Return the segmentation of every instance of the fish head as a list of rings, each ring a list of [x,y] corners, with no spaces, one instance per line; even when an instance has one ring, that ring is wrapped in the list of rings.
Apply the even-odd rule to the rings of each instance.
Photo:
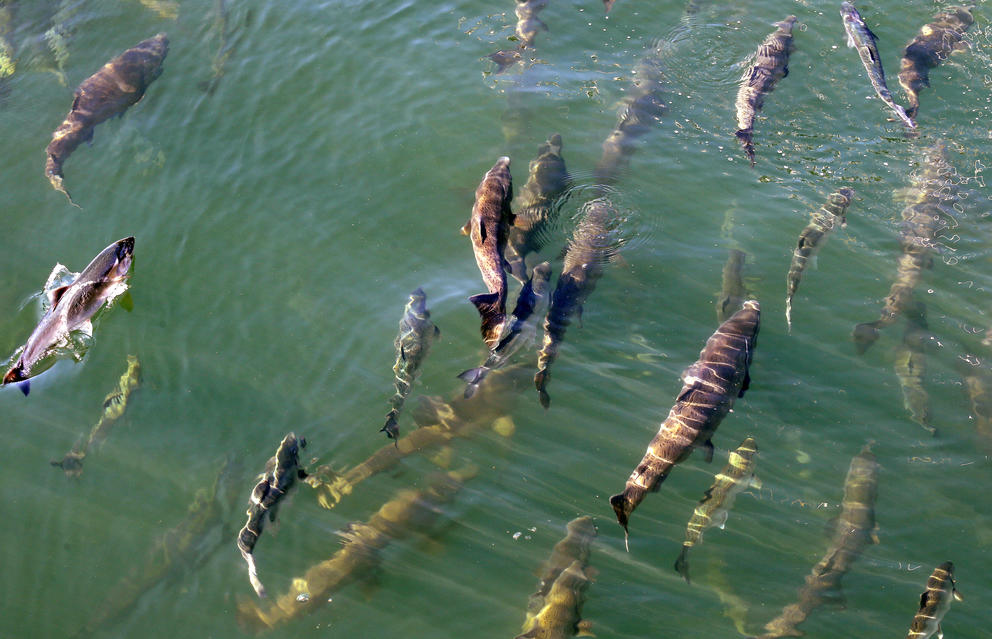
[[[408,307],[413,314],[419,317],[429,316],[426,310],[426,295],[423,290],[423,289],[419,287],[411,293],[409,297]]]
[[[297,464],[300,450],[306,446],[306,441],[304,437],[297,437],[294,432],[291,432],[283,438],[276,455],[278,466],[287,468]]]
[[[132,236],[117,241],[101,251],[79,275],[76,282],[95,282],[112,283],[117,282],[125,278],[130,268],[133,257],[134,237]]]

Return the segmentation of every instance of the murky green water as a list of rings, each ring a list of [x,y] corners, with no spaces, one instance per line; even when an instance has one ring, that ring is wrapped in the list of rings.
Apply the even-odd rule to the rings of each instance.
[[[477,312],[465,298],[484,290],[467,240],[456,232],[467,218],[478,181],[499,155],[510,155],[518,190],[540,142],[559,131],[577,188],[544,255],[555,260],[581,204],[636,62],[661,40],[669,113],[643,139],[609,195],[626,216],[622,261],[609,265],[553,367],[551,410],[543,411],[525,373],[521,390],[502,399],[516,427],[511,438],[490,431],[491,413],[473,438],[454,442],[450,468],[476,464],[480,473],[441,509],[437,524],[383,548],[379,570],[332,593],[332,601],[273,633],[301,636],[515,637],[538,569],[572,517],[591,513],[600,527],[590,562],[599,572],[583,610],[599,637],[739,637],[724,601],[736,600],[745,632],[756,633],[787,604],[828,545],[827,522],[838,512],[848,462],[870,438],[882,467],[877,508],[880,544],[868,548],[843,581],[847,607],[824,606],[801,627],[810,636],[900,636],[909,627],[930,569],[953,559],[965,603],[954,604],[943,625],[949,638],[987,636],[990,584],[989,441],[978,436],[961,370],[986,371],[992,257],[989,190],[992,35],[988,5],[978,5],[968,51],[930,73],[933,86],[921,94],[920,139],[907,140],[874,96],[857,56],[846,47],[836,3],[705,3],[696,18],[683,19],[683,4],[619,0],[607,20],[598,1],[548,3],[536,42],[537,65],[495,76],[485,55],[505,46],[515,21],[512,3],[179,1],[178,18],[163,17],[140,2],[20,0],[9,37],[21,55],[15,74],[4,82],[0,118],[4,139],[0,350],[5,356],[23,343],[39,317],[37,294],[56,261],[77,271],[113,239],[136,236],[132,313],[118,307],[103,315],[83,362],[62,361],[34,381],[29,398],[9,387],[0,392],[3,425],[0,637],[71,636],[97,614],[107,599],[130,601],[118,580],[151,557],[162,534],[182,523],[199,490],[210,490],[230,454],[240,463],[194,553],[94,634],[101,637],[242,637],[236,607],[254,596],[234,541],[255,476],[290,429],[308,437],[305,459],[348,470],[386,443],[379,432],[392,392],[393,339],[408,292],[422,286],[440,335],[399,426],[410,433],[417,394],[457,397],[463,387],[454,375],[484,359]],[[713,464],[693,454],[633,516],[629,554],[606,499],[620,489],[676,397],[679,376],[717,325],[714,305],[728,248],[747,251],[748,285],[763,307],[751,389],[719,427]],[[945,137],[962,200],[917,291],[938,344],[928,351],[926,381],[937,439],[909,419],[892,365],[904,322],[891,326],[867,354],[857,357],[849,336],[854,324],[877,319],[900,253],[898,189],[908,187],[923,148]],[[337,530],[368,517],[403,488],[426,488],[436,467],[421,455],[362,483],[335,510],[323,510],[310,486],[300,486],[255,548],[261,578],[274,596],[342,546]],[[164,73],[125,117],[107,122],[65,164],[66,184],[83,210],[72,208],[43,177],[44,149],[72,102],[72,89],[114,55],[161,30],[172,42]],[[691,587],[672,568],[691,511],[732,448],[750,434],[758,441],[761,488],[740,496],[724,531],[711,530],[693,554]],[[758,44],[790,11],[800,18],[789,74],[768,98],[755,130],[758,164],[752,170],[733,136],[736,82]],[[785,277],[796,236],[828,194],[843,185],[856,190],[846,229],[836,231],[799,287],[790,336],[784,321]],[[74,480],[49,465],[95,424],[131,353],[140,358],[145,376],[123,419]],[[900,50],[937,9],[935,4],[883,2],[859,6],[876,33],[894,95]],[[63,27],[65,86],[44,35],[57,22]]]

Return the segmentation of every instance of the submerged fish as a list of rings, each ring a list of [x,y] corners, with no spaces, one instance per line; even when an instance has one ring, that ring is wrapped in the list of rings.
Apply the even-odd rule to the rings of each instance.
[[[501,73],[517,62],[522,58],[521,50],[533,47],[537,34],[541,31],[548,31],[547,25],[536,16],[548,5],[548,0],[516,0],[515,13],[517,17],[517,22],[515,28],[515,35],[518,45],[516,49],[502,50],[493,53],[486,56],[497,64],[496,74]]]
[[[530,162],[528,180],[519,192],[514,223],[509,231],[505,256],[510,274],[523,284],[528,280],[526,258],[528,254],[539,251],[544,245],[543,234],[547,226],[553,222],[558,213],[557,201],[570,186],[570,179],[561,153],[562,141],[560,134],[554,134],[538,149],[538,156]]]
[[[549,558],[543,566],[540,575],[538,589],[530,598],[528,606],[528,621],[543,608],[545,601],[555,582],[562,573],[575,562],[579,562],[580,567],[584,569],[588,562],[589,553],[591,544],[597,535],[597,530],[590,516],[580,516],[569,522],[566,526],[566,536],[555,545]]]
[[[963,377],[964,384],[968,395],[972,415],[977,432],[984,448],[992,455],[992,378],[986,370],[976,369],[969,366]]]
[[[396,439],[399,435],[398,418],[404,402],[409,393],[422,365],[429,353],[433,341],[440,335],[440,331],[432,322],[425,304],[426,296],[422,289],[418,288],[411,294],[399,326],[399,332],[394,341],[397,355],[393,369],[396,392],[390,400],[392,407],[380,432],[385,432],[389,438]]]
[[[113,116],[122,114],[126,109],[140,101],[148,87],[162,73],[162,65],[168,51],[168,38],[161,33],[141,42],[104,65],[98,72],[88,78],[76,89],[71,110],[63,122],[55,131],[47,148],[46,175],[54,188],[69,197],[63,185],[62,165],[72,152],[82,143],[92,140],[94,127]]]
[[[544,324],[544,336],[542,346],[538,354],[538,370],[534,380],[541,404],[547,409],[550,404],[550,398],[546,390],[550,375],[550,367],[557,357],[559,346],[571,321],[572,315],[578,315],[580,322],[585,301],[595,288],[597,282],[602,275],[606,262],[614,256],[611,252],[616,246],[615,233],[619,220],[618,212],[607,198],[597,198],[586,203],[582,208],[582,216],[565,250],[562,270],[551,298]]]
[[[481,366],[464,371],[457,377],[467,382],[464,395],[466,399],[471,398],[478,390],[480,385],[491,371],[498,369],[507,364],[515,353],[533,342],[535,328],[529,321],[532,314],[547,298],[551,270],[549,262],[544,262],[534,267],[530,280],[520,290],[508,329],[495,348],[490,351],[486,360]]]
[[[667,109],[665,98],[666,82],[665,69],[659,47],[652,47],[634,68],[632,86],[627,89],[619,110],[616,126],[602,144],[602,154],[593,172],[598,185],[609,185],[615,183],[629,163],[629,159],[635,150],[637,140],[644,135],[660,122]]]
[[[722,271],[722,289],[716,305],[717,318],[720,323],[725,321],[742,307],[743,303],[748,296],[748,292],[744,283],[742,274],[747,255],[742,251],[735,249],[730,249],[727,261]]]
[[[413,418],[419,427],[396,441],[394,445],[384,445],[363,461],[343,472],[336,472],[328,465],[319,466],[305,481],[317,490],[319,504],[326,508],[333,508],[360,483],[380,473],[393,468],[406,456],[435,450],[455,438],[467,438],[483,428],[510,414],[515,402],[531,379],[529,366],[519,363],[496,370],[487,376],[472,399],[465,399],[462,390],[449,403],[436,398],[421,397],[422,405],[413,409]]]
[[[748,437],[735,451],[731,452],[727,464],[715,478],[714,482],[697,505],[687,526],[686,535],[682,550],[675,564],[675,569],[689,582],[688,552],[693,546],[702,542],[703,531],[713,526],[723,529],[737,495],[752,486],[760,487],[760,481],[754,477],[755,456],[758,450],[752,437]]]
[[[948,186],[948,179],[954,170],[947,161],[945,142],[938,141],[927,149],[921,159],[919,172],[914,177],[912,187],[903,191],[907,205],[902,211],[902,228],[900,234],[902,253],[898,261],[896,277],[885,300],[879,320],[856,325],[852,335],[858,353],[863,354],[879,338],[879,329],[893,324],[901,313],[913,303],[913,292],[921,278],[923,269],[932,267],[932,251],[936,244],[936,236],[947,224],[942,208],[952,206],[957,198],[954,188]]]
[[[522,633],[514,639],[565,639],[572,636],[593,636],[589,630],[590,624],[582,619],[581,613],[586,591],[591,580],[583,566],[583,562],[575,560],[556,578],[544,600],[542,608],[535,614],[527,619]]]
[[[943,639],[943,632],[941,626],[941,621],[951,605],[951,599],[961,601],[963,597],[957,592],[953,572],[953,563],[948,561],[942,563],[936,568],[928,579],[926,589],[921,595],[919,611],[915,615],[906,639],[928,639],[936,633],[939,639]]]
[[[849,188],[842,188],[830,195],[827,201],[813,216],[811,222],[801,231],[793,256],[787,277],[786,320],[791,333],[791,316],[792,302],[808,262],[825,243],[834,227],[839,223],[842,228],[846,225],[846,213],[855,192]]]
[[[804,586],[800,588],[797,602],[786,606],[778,617],[765,625],[766,632],[757,639],[776,639],[782,637],[800,637],[804,633],[796,628],[805,621],[809,614],[829,599],[842,599],[840,592],[840,582],[866,546],[878,543],[874,508],[877,495],[878,465],[869,443],[852,459],[845,481],[841,513],[832,527],[831,544],[827,552],[806,577]]]
[[[900,66],[899,81],[907,95],[908,105],[906,112],[908,117],[915,118],[919,107],[918,92],[925,87],[929,87],[929,70],[936,67],[954,51],[967,48],[967,44],[962,40],[964,32],[971,26],[974,20],[969,7],[954,6],[936,14],[931,22],[920,29],[919,33],[905,48]]]
[[[68,476],[79,476],[82,472],[82,463],[89,449],[94,446],[98,447],[107,437],[113,425],[124,413],[127,407],[127,402],[132,392],[140,386],[141,380],[141,368],[137,356],[127,355],[127,369],[118,382],[118,387],[106,396],[103,403],[103,414],[86,439],[81,439],[64,457],[61,461],[51,461],[52,465],[62,468]]]
[[[470,237],[476,261],[489,292],[472,296],[470,300],[477,308],[482,318],[481,331],[484,341],[491,350],[497,344],[504,326],[507,287],[504,252],[510,227],[514,222],[514,216],[509,207],[513,198],[512,180],[509,169],[510,157],[502,156],[486,174],[475,193],[475,201],[470,219],[461,229],[462,233]]]
[[[288,591],[274,599],[269,605],[262,607],[256,602],[245,601],[238,604],[238,618],[241,625],[257,629],[271,628],[305,613],[311,612],[329,600],[329,595],[352,582],[372,575],[379,566],[381,557],[380,551],[390,544],[416,534],[428,532],[442,513],[441,505],[453,498],[465,482],[475,476],[477,469],[470,467],[447,473],[433,480],[428,488],[419,490],[409,489],[401,490],[394,499],[387,502],[366,522],[354,522],[342,533],[343,545],[328,559],[309,568],[302,577],[294,579]]]
[[[30,379],[32,367],[68,338],[72,331],[80,330],[87,334],[92,334],[91,318],[106,303],[111,301],[127,289],[126,281],[133,257],[134,237],[127,237],[112,244],[99,253],[90,263],[70,284],[59,287],[49,292],[49,307],[23,347],[15,363],[3,377],[2,385]],[[20,386],[26,396],[29,391],[29,384],[26,382]]]
[[[683,385],[674,405],[649,445],[645,454],[628,479],[623,492],[612,496],[610,502],[627,536],[629,517],[649,491],[656,491],[675,465],[685,460],[697,446],[705,449],[706,461],[712,460],[713,448],[711,437],[737,398],[743,396],[750,384],[749,372],[760,324],[760,308],[757,300],[749,300],[708,339],[697,361],[686,369],[682,375]]]
[[[785,20],[775,23],[777,29],[764,40],[758,49],[752,66],[742,77],[735,104],[738,130],[734,133],[743,146],[752,167],[756,164],[753,141],[753,126],[757,113],[763,105],[765,96],[773,90],[777,82],[788,75],[788,62],[790,54],[794,50],[792,30],[797,20],[796,16],[789,15]]]
[[[905,408],[910,413],[912,420],[935,436],[937,431],[930,423],[929,397],[924,387],[924,377],[926,373],[926,345],[932,337],[926,322],[926,309],[924,303],[918,302],[906,311],[907,323],[902,343],[896,348],[894,367],[903,394]]]
[[[852,3],[846,1],[841,4],[840,12],[848,38],[848,46],[856,48],[873,87],[879,97],[899,118],[905,125],[912,129],[916,127],[915,123],[902,107],[895,102],[886,84],[885,75],[879,55],[876,36],[867,26],[859,13]]]
[[[237,545],[248,566],[250,581],[258,597],[266,597],[265,589],[258,578],[253,554],[253,550],[261,533],[266,515],[271,521],[275,520],[278,503],[294,483],[296,478],[304,479],[306,474],[299,466],[299,449],[306,447],[306,440],[290,432],[282,440],[274,456],[268,460],[265,468],[251,494],[249,507],[247,511],[248,520],[238,534]]]

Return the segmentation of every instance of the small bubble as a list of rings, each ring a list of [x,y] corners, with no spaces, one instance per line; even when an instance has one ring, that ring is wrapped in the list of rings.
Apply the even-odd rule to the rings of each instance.
[[[512,535],[512,539],[514,540],[518,540],[521,537],[522,533],[523,532],[517,531]]]

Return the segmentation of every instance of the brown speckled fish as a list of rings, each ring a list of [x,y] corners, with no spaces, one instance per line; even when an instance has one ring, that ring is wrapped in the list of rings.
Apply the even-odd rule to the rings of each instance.
[[[478,266],[489,293],[471,296],[470,300],[477,308],[482,318],[481,331],[484,340],[489,348],[493,349],[498,343],[506,317],[507,282],[504,267],[505,261],[504,252],[510,227],[514,219],[510,206],[513,196],[509,157],[502,156],[486,174],[475,192],[475,201],[470,219],[461,229],[463,234],[469,235]]]
[[[105,64],[99,71],[85,80],[76,90],[71,110],[61,125],[56,129],[46,150],[47,156],[45,173],[54,188],[69,197],[63,185],[62,165],[71,153],[82,143],[92,140],[94,127],[115,115],[119,115],[142,98],[147,88],[162,73],[162,65],[168,51],[168,38],[162,33],[143,41]]]
[[[962,41],[964,32],[975,22],[969,7],[954,6],[938,13],[929,24],[922,27],[917,35],[905,48],[901,62],[898,77],[900,84],[907,94],[908,107],[904,110],[910,118],[916,118],[919,106],[918,92],[929,85],[929,70],[937,66],[955,51],[967,48],[967,44]]]
[[[621,525],[627,534],[629,517],[649,491],[656,491],[675,465],[685,460],[697,446],[705,448],[707,462],[713,458],[712,435],[737,398],[743,395],[750,383],[749,373],[760,322],[760,309],[757,300],[749,300],[708,339],[697,361],[682,374],[683,386],[670,412],[627,481],[623,492],[612,496],[610,502]]]
[[[756,115],[763,105],[765,96],[773,90],[777,82],[788,75],[788,63],[789,57],[794,48],[792,30],[797,18],[789,15],[785,20],[776,23],[777,29],[765,39],[759,47],[752,65],[742,78],[735,104],[738,129],[735,134],[743,146],[752,167],[756,164],[753,141],[753,126]]]
[[[906,639],[928,639],[935,634],[939,639],[943,638],[941,623],[944,616],[949,609],[952,600],[962,601],[962,597],[956,589],[956,585],[953,574],[953,562],[947,561],[938,566],[928,579],[926,589],[921,595],[919,611],[915,615]]]

